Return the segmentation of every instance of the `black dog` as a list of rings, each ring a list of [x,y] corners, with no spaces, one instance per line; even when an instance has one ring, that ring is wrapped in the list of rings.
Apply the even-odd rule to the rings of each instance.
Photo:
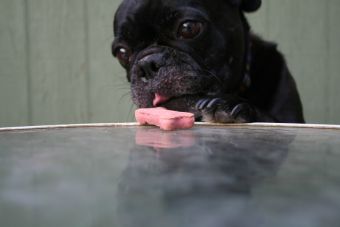
[[[287,122],[304,123],[301,101],[294,80],[290,74],[282,54],[277,51],[275,44],[264,41],[251,33],[249,25],[243,13],[255,11],[261,6],[261,0],[124,0],[115,15],[114,27],[115,39],[112,46],[113,53],[127,71],[127,77],[131,85],[132,99],[139,108],[161,106],[174,110],[193,112],[198,120],[226,123],[235,122]]]

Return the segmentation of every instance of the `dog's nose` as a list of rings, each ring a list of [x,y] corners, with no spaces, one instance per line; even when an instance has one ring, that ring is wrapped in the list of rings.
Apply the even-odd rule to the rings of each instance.
[[[165,65],[165,62],[163,54],[157,53],[158,54],[154,54],[148,55],[139,60],[139,66],[141,70],[143,75],[140,76],[145,78],[150,79],[156,76],[160,68]]]

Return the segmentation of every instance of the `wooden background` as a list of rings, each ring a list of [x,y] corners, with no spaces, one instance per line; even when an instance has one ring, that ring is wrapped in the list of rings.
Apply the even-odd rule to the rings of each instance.
[[[96,122],[123,122],[132,120],[133,106],[130,101],[129,86],[125,80],[124,71],[111,56],[110,45],[113,37],[112,30],[112,17],[120,0],[0,0],[0,126]],[[340,0],[270,0],[265,1],[260,11],[249,16],[254,31],[265,38],[280,43],[279,47],[285,55],[291,70],[297,81],[302,97],[307,121],[311,123],[332,123],[340,124],[340,102],[337,98],[340,82],[340,24]]]

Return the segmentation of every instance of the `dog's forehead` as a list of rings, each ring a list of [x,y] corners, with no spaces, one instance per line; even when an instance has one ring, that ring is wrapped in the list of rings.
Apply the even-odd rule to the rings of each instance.
[[[199,8],[207,10],[211,9],[216,11],[216,6],[220,7],[229,1],[223,0],[214,0],[213,4],[210,0],[124,0],[120,6],[116,14],[117,25],[124,23],[126,19],[144,19],[149,14],[154,16],[160,15],[164,16],[164,11],[169,10],[167,11],[175,10],[181,7],[190,7]],[[139,14],[141,18],[138,18]]]
[[[223,27],[231,27],[239,21],[234,22],[238,16],[234,8],[230,6],[229,1],[225,0],[196,0],[124,0],[116,12],[114,23],[114,37],[116,43],[124,43],[133,47],[141,47],[151,43],[154,43],[159,41],[163,42],[167,35],[172,33],[177,28],[179,21],[190,18],[200,19],[211,22],[217,25],[216,28],[223,24]]]
[[[192,6],[199,7],[200,3],[204,2],[206,0],[124,0],[117,10],[115,17],[114,28],[114,32],[116,36],[123,36],[126,38],[130,36],[129,34],[137,35],[139,33],[155,33],[155,29],[160,26],[163,22],[167,20],[167,16],[179,8],[188,6]]]
[[[115,19],[121,20],[125,20],[123,19],[134,17],[138,17],[138,15],[143,15],[144,17],[148,14],[152,14],[155,15],[155,13],[160,13],[160,11],[164,11],[164,9],[174,9],[183,6],[187,6],[195,4],[198,4],[205,0],[124,0],[120,6],[117,12],[117,18]]]
[[[203,12],[214,15],[226,6],[228,1],[224,0],[213,0],[213,2],[210,0],[124,0],[119,7],[116,13],[115,18],[114,25],[115,35],[120,30],[125,28],[127,24],[130,24],[130,27],[137,27],[133,25],[147,24],[155,26],[165,20],[167,16],[179,9],[187,7],[194,8],[198,9]]]

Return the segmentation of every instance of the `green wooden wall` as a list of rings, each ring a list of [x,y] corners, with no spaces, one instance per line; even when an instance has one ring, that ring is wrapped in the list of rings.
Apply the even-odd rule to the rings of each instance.
[[[124,72],[110,54],[110,43],[113,37],[112,30],[112,17],[120,0],[57,0],[0,0],[0,126],[96,122],[123,122],[132,120],[133,106],[130,101],[129,86],[125,80]],[[262,9],[249,17],[255,31],[267,39],[278,42],[280,48],[285,55],[292,72],[297,81],[303,100],[307,121],[313,123],[340,123],[340,103],[337,99],[338,86],[340,81],[340,25],[340,0],[271,0],[264,2]]]

